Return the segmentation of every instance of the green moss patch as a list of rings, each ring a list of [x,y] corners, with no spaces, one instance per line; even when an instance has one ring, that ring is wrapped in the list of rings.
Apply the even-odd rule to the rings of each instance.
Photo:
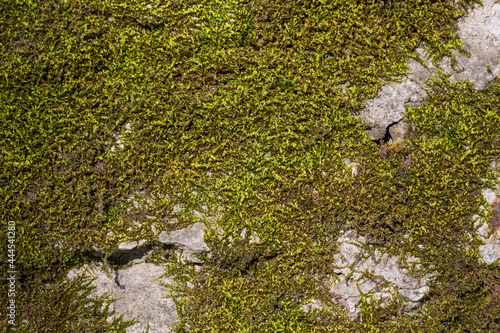
[[[41,299],[60,294],[43,285],[61,280],[70,267],[89,259],[94,245],[109,255],[122,240],[153,239],[152,226],[160,230],[175,230],[199,221],[207,222],[206,240],[213,252],[199,271],[171,262],[171,273],[179,277],[176,292],[186,297],[178,302],[181,321],[177,331],[305,332],[342,331],[430,331],[496,329],[500,315],[492,309],[498,302],[498,266],[485,267],[477,262],[478,244],[471,219],[483,203],[479,189],[494,185],[491,162],[499,159],[499,82],[483,92],[475,92],[469,83],[449,84],[444,77],[433,86],[436,91],[425,106],[406,112],[413,129],[403,145],[390,145],[384,155],[366,135],[364,124],[355,116],[382,85],[399,80],[406,71],[406,58],[416,57],[415,48],[424,45],[436,60],[462,49],[453,24],[473,2],[461,0],[457,8],[449,1],[235,1],[76,1],[20,1],[3,3],[0,36],[1,216],[3,227],[9,219],[17,222],[17,268],[20,280],[19,299],[25,300],[26,309],[18,313],[18,322],[28,318],[34,307],[54,318],[30,327],[49,332],[60,320]],[[399,254],[411,254],[421,258],[425,268],[439,273],[424,312],[403,318],[396,305],[384,309],[368,304],[358,321],[350,321],[328,295],[327,280],[331,274],[336,236],[345,228],[354,228],[372,244]],[[69,299],[95,315],[88,331],[120,331],[100,320],[108,315],[83,306],[86,301],[65,289]],[[220,236],[199,213],[219,217],[218,226],[225,232]],[[300,309],[313,299],[321,302],[323,309],[307,312]],[[356,178],[344,163],[344,157],[360,165]],[[142,204],[134,206],[133,197],[142,197]],[[36,293],[33,284],[48,291]],[[250,234],[259,237],[250,244]]]

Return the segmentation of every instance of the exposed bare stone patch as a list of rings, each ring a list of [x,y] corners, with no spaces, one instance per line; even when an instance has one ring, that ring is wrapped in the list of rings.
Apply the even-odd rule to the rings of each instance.
[[[427,81],[436,76],[440,70],[445,74],[452,74],[450,80],[454,82],[462,80],[468,80],[475,83],[475,89],[479,90],[484,89],[487,84],[500,75],[500,4],[493,0],[483,0],[484,7],[477,5],[470,14],[458,22],[458,34],[465,48],[472,56],[468,57],[455,52],[457,63],[456,69],[452,68],[450,59],[445,57],[438,67],[434,66],[428,56],[422,48],[417,50],[421,58],[425,63],[426,67],[411,58],[408,64],[410,74],[400,83],[386,85],[380,89],[376,98],[364,101],[366,107],[362,113],[363,120],[371,127],[368,131],[369,137],[373,140],[379,140],[383,138],[389,126],[404,119],[406,104],[414,107],[422,104],[427,95],[425,91]]]
[[[490,189],[486,189],[483,191],[483,195],[489,205],[493,215],[489,222],[482,220],[479,216],[474,216],[477,232],[484,244],[480,246],[480,253],[485,263],[489,265],[500,259],[500,195],[499,197],[500,190],[500,186],[497,186],[494,190]]]
[[[78,269],[74,269],[68,274],[68,278],[71,279],[82,273],[97,278],[93,283],[96,289],[92,297],[98,297],[106,293],[110,294],[114,298],[118,300],[112,304],[118,316],[122,314],[125,320],[137,319],[139,322],[128,328],[126,333],[140,333],[145,332],[149,324],[149,332],[162,333],[166,333],[171,332],[172,327],[179,321],[176,310],[176,306],[174,302],[171,298],[165,298],[166,292],[166,288],[159,284],[171,285],[174,282],[169,278],[161,278],[165,271],[160,267],[149,263],[137,264],[122,270],[115,271],[110,274],[106,274],[101,263],[95,263]]]
[[[337,302],[348,311],[351,317],[356,316],[359,311],[359,303],[363,295],[373,299],[381,299],[385,304],[396,295],[400,295],[405,302],[405,310],[409,311],[417,307],[422,299],[429,290],[428,284],[432,276],[427,275],[420,279],[410,276],[408,268],[403,268],[401,262],[398,257],[388,255],[377,250],[369,251],[365,248],[366,238],[358,237],[354,231],[346,231],[337,241],[339,251],[334,257],[336,267],[335,272],[337,276],[332,279],[330,292],[337,296]],[[418,268],[418,259],[410,256],[405,259],[407,263],[415,264]]]

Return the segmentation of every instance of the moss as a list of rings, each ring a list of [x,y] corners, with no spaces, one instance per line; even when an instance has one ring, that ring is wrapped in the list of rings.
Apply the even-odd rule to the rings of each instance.
[[[90,297],[96,288],[91,285],[92,279],[80,276],[71,281],[58,278],[48,283],[36,277],[30,277],[22,282],[21,290],[16,297],[17,315],[21,314],[21,319],[17,318],[15,326],[18,332],[52,332],[56,331],[61,332],[125,332],[126,328],[134,324],[134,321],[125,322],[121,315],[109,320],[108,317],[114,316],[115,312],[110,307],[114,300],[105,295],[99,298]],[[6,328],[12,325],[4,321],[2,326]]]
[[[187,296],[179,305],[181,321],[177,331],[345,331],[410,330],[415,331],[472,330],[481,328],[486,319],[492,332],[498,323],[498,313],[485,314],[496,301],[498,266],[484,267],[477,263],[478,240],[474,235],[471,216],[479,213],[481,188],[494,185],[489,165],[498,158],[499,82],[483,92],[475,92],[469,83],[449,84],[444,77],[433,86],[435,90],[426,106],[406,111],[413,128],[404,145],[388,145],[382,157],[376,144],[366,136],[364,123],[354,117],[383,84],[397,81],[406,71],[406,58],[416,57],[415,48],[424,45],[435,61],[461,47],[453,24],[473,2],[461,0],[456,8],[451,1],[233,1],[173,1],[148,3],[134,0],[106,2],[78,1],[2,2],[0,49],[2,62],[1,95],[1,219],[17,221],[17,265],[25,308],[18,320],[28,318],[45,293],[33,293],[28,280],[39,286],[60,280],[71,267],[88,259],[93,245],[110,254],[121,240],[152,239],[151,225],[162,231],[181,228],[198,221],[208,222],[196,212],[219,217],[224,236],[208,231],[206,240],[214,252],[199,271],[172,262],[172,273],[178,277],[178,292]],[[349,321],[327,293],[327,277],[332,274],[331,258],[335,251],[335,237],[344,228],[353,228],[368,238],[370,245],[387,248],[397,254],[412,254],[421,258],[425,267],[439,273],[424,312],[408,318],[401,316],[396,304],[384,310],[368,304],[358,321]],[[359,175],[353,178],[342,162],[346,157],[359,164]],[[313,299],[321,301],[324,309],[307,313],[300,308]],[[113,328],[96,318],[89,330],[104,332]],[[43,329],[53,328],[59,317],[45,307],[48,318]],[[460,309],[463,317],[452,317],[445,309]],[[460,292],[445,288],[446,284],[461,286]],[[248,244],[251,233],[259,237],[259,242]],[[69,293],[78,305],[87,301]],[[347,82],[347,97],[339,86]],[[470,284],[460,285],[463,275]]]

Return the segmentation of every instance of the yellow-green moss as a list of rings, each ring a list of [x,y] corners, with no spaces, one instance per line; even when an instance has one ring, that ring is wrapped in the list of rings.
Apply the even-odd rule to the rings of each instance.
[[[171,263],[185,297],[179,305],[181,320],[178,331],[304,332],[343,331],[466,331],[498,329],[498,266],[485,267],[477,263],[478,240],[473,235],[472,217],[483,203],[478,190],[492,184],[491,161],[499,158],[499,83],[484,92],[475,92],[469,84],[435,83],[436,93],[424,107],[408,111],[408,120],[414,125],[405,145],[388,146],[388,155],[382,158],[375,143],[368,139],[363,123],[353,116],[361,110],[363,100],[374,96],[378,88],[405,75],[407,57],[416,57],[415,48],[423,44],[437,60],[462,46],[453,34],[455,21],[473,1],[460,1],[457,9],[449,0],[369,1],[270,1],[262,0],[150,1],[123,0],[111,1],[72,1],[3,1],[0,21],[1,95],[1,221],[17,220],[18,269],[21,277],[20,295],[28,309],[19,313],[18,321],[27,318],[42,298],[29,287],[61,279],[70,267],[89,258],[93,244],[110,254],[121,239],[105,236],[110,232],[132,239],[152,238],[151,225],[170,230],[183,227],[201,219],[193,211],[222,216],[218,224],[226,232],[220,240],[215,230],[205,236],[214,253],[197,274],[189,267]],[[349,322],[340,308],[332,304],[325,288],[327,275],[331,275],[335,236],[344,228],[354,228],[374,245],[388,248],[396,254],[413,254],[439,274],[424,311],[409,318],[400,316],[396,303],[384,310],[367,304],[360,321]],[[133,210],[129,199],[141,192],[156,203]],[[321,301],[325,309],[307,314],[299,309],[313,298]],[[351,177],[343,164],[346,157],[360,164],[358,177]],[[113,331],[100,318],[95,312],[94,332]],[[39,331],[50,330],[60,319],[33,323]],[[255,231],[261,241],[249,246],[247,237]],[[347,98],[339,85],[347,82]],[[245,227],[247,240],[238,239]],[[117,135],[125,146],[118,148]],[[176,224],[163,223],[176,217]],[[182,281],[194,283],[192,290]],[[181,203],[181,212],[173,211]]]

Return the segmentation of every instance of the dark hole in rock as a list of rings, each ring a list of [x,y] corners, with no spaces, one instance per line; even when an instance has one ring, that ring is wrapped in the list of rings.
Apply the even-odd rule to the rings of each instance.
[[[395,124],[397,124],[397,122],[395,123],[393,123],[386,128],[386,131],[383,137],[379,139],[375,140],[373,140],[377,145],[379,147],[384,144],[390,143],[389,142],[392,138],[390,134],[389,128]]]
[[[379,148],[379,153],[383,158],[387,158],[390,154],[389,150],[388,149],[385,145],[394,143],[402,138],[398,137],[393,137],[393,135],[394,135],[398,136],[397,132],[401,132],[401,129],[396,128],[396,129],[397,130],[393,131],[395,126],[399,124],[404,120],[402,119],[399,120],[390,124],[386,127],[384,136],[381,138],[374,140],[373,140],[377,145]],[[391,132],[393,132],[392,135],[391,136]]]
[[[391,127],[392,127],[398,124],[403,120],[401,119],[397,121],[390,124],[386,127],[386,129],[385,133],[383,137],[379,139],[373,140],[379,147],[390,142],[390,140],[394,140],[393,139],[390,132]]]

